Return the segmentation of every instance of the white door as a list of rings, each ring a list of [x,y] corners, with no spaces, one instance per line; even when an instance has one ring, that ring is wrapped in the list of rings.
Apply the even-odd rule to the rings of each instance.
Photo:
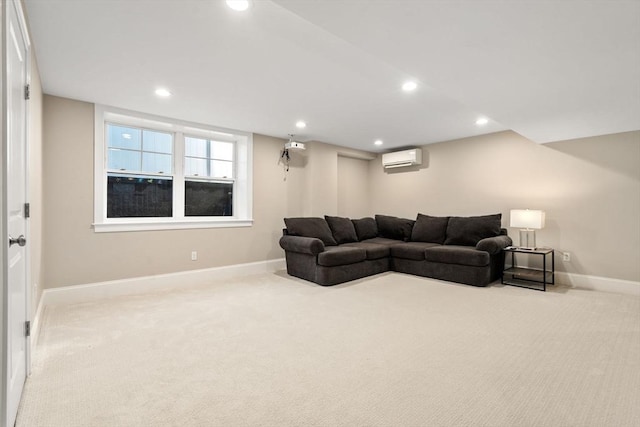
[[[22,16],[15,1],[6,2],[6,34],[7,104],[7,123],[6,162],[5,166],[7,187],[5,211],[9,241],[4,243],[8,249],[5,261],[7,272],[5,297],[6,305],[5,323],[6,331],[5,354],[6,368],[6,420],[8,425],[13,425],[15,419],[27,372],[27,337],[25,333],[25,327],[27,319],[27,222],[25,211],[27,188],[26,182],[27,162],[26,148],[27,138],[26,126],[27,106],[25,96],[28,68],[28,40],[20,20]]]

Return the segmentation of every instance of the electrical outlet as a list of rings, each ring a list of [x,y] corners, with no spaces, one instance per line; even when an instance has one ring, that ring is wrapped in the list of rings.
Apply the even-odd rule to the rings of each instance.
[[[191,260],[193,261],[197,261],[198,257],[197,251],[192,251],[191,254]]]
[[[571,260],[571,254],[568,252],[563,252],[563,261],[566,262],[570,262]]]

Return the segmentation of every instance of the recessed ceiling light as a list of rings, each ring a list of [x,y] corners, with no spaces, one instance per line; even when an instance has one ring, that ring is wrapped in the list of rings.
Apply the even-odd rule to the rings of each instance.
[[[374,145],[378,146],[383,145],[383,141],[381,140],[376,140],[375,142],[374,140]]]
[[[417,84],[416,83],[412,81],[407,81],[409,82],[405,82],[402,86],[402,89],[407,92],[415,90],[417,88]]]
[[[481,125],[479,126],[486,125],[488,123],[488,119],[483,117],[482,118],[478,118],[475,123],[477,124],[475,125]]]
[[[155,90],[155,94],[158,96],[163,97],[167,97],[171,96],[171,91],[170,93],[167,89],[161,88],[159,88]]]
[[[246,11],[250,6],[250,1],[248,0],[226,0],[227,5],[232,9],[238,11]]]
[[[303,121],[299,121],[296,123],[296,127],[301,129],[306,127],[306,123]]]

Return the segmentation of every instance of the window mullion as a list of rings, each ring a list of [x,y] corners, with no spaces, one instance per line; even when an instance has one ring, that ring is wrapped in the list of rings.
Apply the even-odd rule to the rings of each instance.
[[[173,206],[174,218],[181,219],[185,218],[185,210],[184,206],[185,198],[184,160],[185,156],[185,138],[183,132],[176,132],[174,138],[174,157],[173,161],[174,171],[174,178],[173,193],[174,197],[173,202]]]
[[[145,133],[142,129],[140,132],[140,157],[139,170],[142,171],[144,170],[143,166],[144,162],[144,137]]]
[[[207,149],[206,154],[206,158],[207,176],[211,178],[212,173],[211,168],[211,150],[212,142],[211,140],[207,140],[207,144],[206,145]]]

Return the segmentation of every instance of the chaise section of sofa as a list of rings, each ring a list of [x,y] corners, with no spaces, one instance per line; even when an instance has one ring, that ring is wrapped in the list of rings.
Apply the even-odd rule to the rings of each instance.
[[[504,259],[503,248],[513,243],[500,226],[501,214],[472,217],[436,217],[418,214],[416,220],[380,215],[371,218],[353,219],[329,216],[322,218],[285,218],[286,227],[279,245],[284,249],[288,274],[325,286],[333,285],[388,271],[394,271],[478,286],[485,286],[500,277]]]

